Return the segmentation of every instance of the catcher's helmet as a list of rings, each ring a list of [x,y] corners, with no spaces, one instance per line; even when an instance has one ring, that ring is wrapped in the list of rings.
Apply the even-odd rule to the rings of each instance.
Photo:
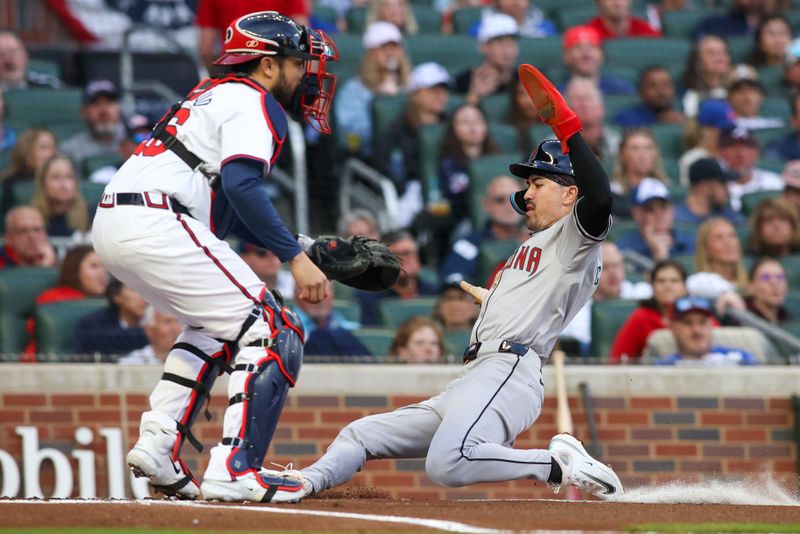
[[[574,174],[569,155],[562,153],[560,141],[554,139],[547,139],[539,144],[536,150],[532,152],[527,162],[512,164],[509,168],[511,173],[521,178],[526,179],[533,175],[539,175],[553,180],[563,185],[575,185]]]
[[[306,60],[306,73],[297,93],[287,111],[296,119],[304,119],[314,128],[324,133],[331,133],[327,120],[327,115],[334,93],[336,76],[326,71],[326,63],[338,61],[338,52],[333,42],[324,32],[311,29],[275,11],[263,11],[245,15],[231,22],[226,31],[223,54],[214,61],[214,65],[235,65],[248,62],[263,56],[289,56]]]

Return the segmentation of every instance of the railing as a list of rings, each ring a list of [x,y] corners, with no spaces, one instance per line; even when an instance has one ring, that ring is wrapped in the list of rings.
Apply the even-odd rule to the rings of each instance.
[[[375,215],[382,230],[386,231],[395,229],[397,225],[399,205],[399,198],[395,187],[391,180],[376,170],[357,159],[351,158],[345,162],[339,193],[339,208],[341,214],[349,213],[354,207],[365,207]]]

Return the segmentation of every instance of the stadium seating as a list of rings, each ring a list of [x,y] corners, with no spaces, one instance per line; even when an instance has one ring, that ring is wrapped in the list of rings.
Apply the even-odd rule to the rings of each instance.
[[[373,356],[377,357],[379,361],[388,359],[389,349],[393,340],[395,335],[395,331],[390,329],[368,328],[365,328],[352,331],[356,338],[363,343]]]
[[[382,324],[390,328],[398,328],[402,323],[411,318],[418,315],[427,317],[431,316],[437,299],[433,297],[418,297],[409,299],[393,298],[389,298],[383,299],[380,303],[380,312]]]
[[[106,185],[107,184],[82,181],[79,184],[80,191],[83,196],[86,203],[90,208],[98,203],[105,189]]]
[[[470,181],[469,185],[470,205],[470,212],[472,216],[473,223],[475,227],[481,227],[485,222],[486,218],[486,214],[482,206],[482,198],[486,187],[491,179],[499,175],[510,175],[509,170],[509,164],[514,162],[520,157],[512,153],[504,153],[485,156],[472,161],[469,167]],[[514,148],[518,145],[514,144]]]
[[[402,94],[397,96],[381,95],[377,95],[372,102],[372,122],[373,134],[377,139],[401,114],[406,105],[408,99],[407,95]]]
[[[37,351],[40,356],[40,361],[70,361],[65,355],[73,355],[72,338],[78,321],[83,317],[108,305],[106,299],[85,299],[81,300],[59,302],[38,306],[35,311],[36,323],[36,329]]]
[[[786,256],[779,259],[780,262],[784,268],[789,286],[790,289],[800,289],[800,254],[796,254],[794,255]],[[798,313],[798,317],[800,317],[800,313]]]
[[[741,349],[751,354],[760,362],[766,362],[774,359],[775,355],[774,349],[766,338],[759,331],[749,327],[720,327],[712,329],[712,344]],[[643,357],[653,360],[676,353],[677,347],[674,336],[670,330],[666,328],[654,331],[648,338]]]
[[[481,244],[479,248],[477,282],[483,285],[487,285],[490,278],[499,264],[507,260],[514,252],[521,243],[517,240],[493,240]]]
[[[466,330],[445,333],[445,342],[447,349],[447,356],[446,360],[451,363],[461,363],[462,361],[464,351],[468,346],[471,333],[471,329]]]
[[[468,36],[458,35],[445,36],[441,35],[418,35],[407,37],[406,47],[414,66],[426,62],[436,62],[446,68],[451,75],[456,75],[480,63],[480,58],[476,40]]]
[[[54,268],[14,268],[0,271],[0,362],[18,358],[27,341],[26,319],[33,315],[36,297],[42,292],[55,284],[58,277],[58,270]]]
[[[479,7],[464,7],[458,9],[453,12],[452,16],[453,32],[456,34],[466,35],[473,26],[477,25],[481,18],[483,8]]]
[[[361,307],[350,301],[335,299],[333,302],[333,311],[339,313],[349,321],[360,323],[361,321]]]
[[[607,357],[610,353],[613,340],[626,320],[637,306],[639,302],[630,300],[611,300],[593,302],[591,314],[592,321],[591,330],[591,356]]]
[[[482,99],[479,105],[485,116],[487,121],[504,123],[509,113],[510,102],[507,93],[502,93],[500,94],[490,95]]]
[[[419,159],[420,171],[420,176],[423,177],[423,195],[426,201],[430,201],[434,199],[438,199],[442,196],[439,185],[439,158],[441,142],[445,132],[445,125],[441,124],[434,125],[425,125],[420,130],[420,155]]]
[[[795,290],[793,291],[789,291],[785,300],[784,305],[791,318],[800,326],[800,290]],[[792,283],[790,280],[790,286],[797,287],[796,282]],[[792,275],[788,272],[787,272],[787,277]],[[794,275],[795,281],[798,275]]]
[[[82,122],[80,109],[82,96],[81,91],[77,89],[39,89],[35,90],[15,90],[5,93],[5,104],[6,110],[5,117],[10,120],[19,120],[35,126],[51,127],[55,123]]]
[[[663,33],[665,37],[676,39],[692,39],[696,28],[703,19],[712,14],[719,13],[719,11],[709,11],[700,9],[696,10],[688,10],[682,10],[668,11],[662,14]]]
[[[691,46],[688,41],[679,39],[661,39],[631,38],[629,39],[610,39],[605,41],[603,45],[607,64],[617,66],[631,67],[640,70],[653,65],[663,65],[676,62],[676,58],[686,58]]]
[[[781,191],[758,191],[756,192],[750,193],[743,195],[741,199],[742,205],[742,213],[746,216],[751,215],[762,201],[768,198],[773,198],[781,195]]]
[[[660,150],[662,158],[668,158],[677,160],[683,152],[683,126],[680,124],[656,124],[650,128],[652,134],[656,143]],[[677,174],[674,179],[677,180]]]
[[[549,72],[551,68],[563,65],[562,59],[563,55],[562,36],[554,36],[542,38],[521,38],[519,41],[519,50],[518,63],[528,63]]]

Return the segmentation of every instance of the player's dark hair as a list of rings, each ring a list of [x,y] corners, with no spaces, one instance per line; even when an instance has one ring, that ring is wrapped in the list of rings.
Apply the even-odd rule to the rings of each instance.
[[[80,268],[83,261],[89,254],[94,252],[92,245],[80,245],[71,249],[66,255],[61,265],[58,282],[58,286],[65,286],[85,293],[85,289],[82,284],[80,278]]]

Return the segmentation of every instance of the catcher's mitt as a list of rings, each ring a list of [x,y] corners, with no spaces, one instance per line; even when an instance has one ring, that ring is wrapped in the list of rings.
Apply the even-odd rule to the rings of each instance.
[[[391,288],[396,283],[401,271],[401,261],[385,245],[373,239],[357,236],[347,239],[336,236],[320,236],[307,248],[307,253],[310,258],[330,280],[334,280],[359,289],[379,291]]]

